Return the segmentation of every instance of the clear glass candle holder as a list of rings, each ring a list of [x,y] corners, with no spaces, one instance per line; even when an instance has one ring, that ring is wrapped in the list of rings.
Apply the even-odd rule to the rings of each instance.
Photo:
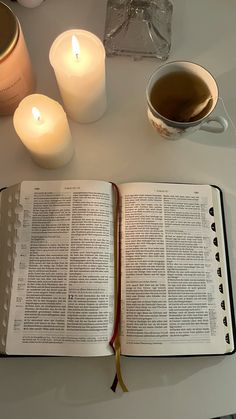
[[[154,57],[165,61],[169,56],[171,45],[171,26],[173,6],[169,0],[108,0],[104,39],[104,45],[106,50],[107,56],[122,55],[131,56],[135,59],[146,57]]]

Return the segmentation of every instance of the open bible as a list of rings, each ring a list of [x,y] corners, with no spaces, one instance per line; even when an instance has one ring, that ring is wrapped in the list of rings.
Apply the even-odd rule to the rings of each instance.
[[[234,352],[234,330],[233,307],[220,190],[215,186],[159,183],[125,183],[115,188],[112,183],[101,181],[26,181],[1,191],[0,250],[0,354],[94,356],[105,356],[113,353],[109,343],[114,330],[115,308],[119,303],[121,314],[119,329],[121,354],[136,356],[161,356],[225,354]],[[120,275],[120,302],[114,292],[117,270]],[[116,212],[117,190],[119,197],[119,218]],[[120,234],[114,234],[116,222]]]

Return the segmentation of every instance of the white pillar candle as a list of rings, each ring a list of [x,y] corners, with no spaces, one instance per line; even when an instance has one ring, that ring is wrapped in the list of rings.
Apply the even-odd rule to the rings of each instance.
[[[34,8],[40,5],[44,0],[17,0],[17,2],[21,5],[25,7],[32,8]]]
[[[77,122],[86,123],[92,122],[100,118],[104,113],[106,109],[105,67],[105,50],[101,41],[92,33],[82,30],[69,30],[58,36],[51,47],[49,57],[51,65],[54,69],[57,81],[66,111],[71,118]]]
[[[13,122],[15,130],[23,143],[29,151],[34,161],[42,167],[50,169],[62,166],[69,162],[74,152],[71,135],[66,115],[63,109],[59,103],[43,95],[37,94],[33,94],[23,99],[20,103],[14,114]]]

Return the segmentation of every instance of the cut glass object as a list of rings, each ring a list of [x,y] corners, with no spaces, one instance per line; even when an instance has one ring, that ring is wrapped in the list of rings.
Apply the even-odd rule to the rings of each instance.
[[[155,57],[165,61],[168,58],[171,46],[171,24],[173,7],[169,0],[108,0],[104,40],[104,45],[108,56],[119,55],[131,56],[137,59],[144,57]]]

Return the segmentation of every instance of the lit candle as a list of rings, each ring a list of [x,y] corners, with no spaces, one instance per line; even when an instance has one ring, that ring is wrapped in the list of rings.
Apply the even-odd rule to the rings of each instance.
[[[43,95],[38,94],[34,94],[23,99],[16,110],[14,114],[13,122],[15,130],[23,143],[29,151],[34,161],[42,167],[51,169],[62,166],[69,162],[72,157],[74,151],[69,127],[66,115],[63,109],[59,103]]]
[[[105,50],[101,41],[92,33],[82,30],[69,30],[58,36],[52,45],[49,56],[50,62],[54,69],[57,81],[66,111],[71,118],[77,122],[87,123],[92,122],[100,118],[104,113],[106,109],[105,67]]]
[[[25,7],[32,8],[39,6],[44,0],[17,0],[17,2],[21,5]]]

